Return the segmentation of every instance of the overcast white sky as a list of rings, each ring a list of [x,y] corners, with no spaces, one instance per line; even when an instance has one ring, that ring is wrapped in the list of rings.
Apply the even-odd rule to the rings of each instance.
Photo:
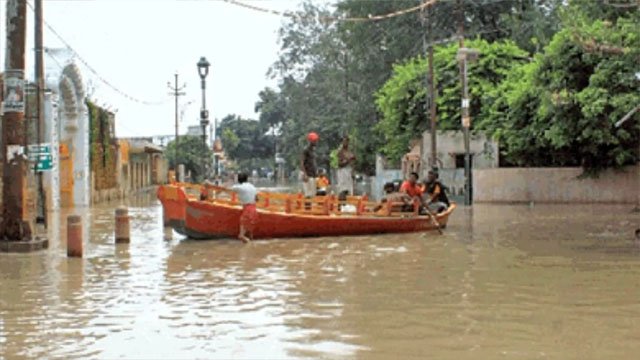
[[[168,100],[165,104],[158,106],[142,105],[124,98],[99,81],[85,68],[79,64],[84,78],[96,86],[93,98],[118,110],[116,117],[116,131],[119,136],[147,136],[163,134],[174,134],[174,111],[173,98],[168,95],[167,81],[173,82],[175,71],[179,73],[181,83],[186,82],[187,95],[180,98],[181,103],[194,102],[186,107],[180,127],[182,133],[186,132],[187,126],[197,124],[201,98],[200,82],[195,63],[204,55],[212,65],[207,81],[207,105],[212,123],[215,116],[219,119],[231,113],[253,118],[257,117],[253,110],[259,91],[267,85],[276,86],[275,81],[265,78],[268,67],[278,58],[277,31],[283,20],[280,16],[254,11],[217,0],[44,0],[44,18],[101,76],[131,96],[149,101]],[[301,0],[243,0],[245,2],[276,10],[295,10]],[[62,43],[45,27],[45,46],[49,48],[63,47]],[[33,45],[33,12],[29,9],[27,50],[32,53]],[[6,1],[0,0],[2,21],[1,48],[4,53]],[[27,74],[33,74],[33,57],[30,53],[27,62]]]

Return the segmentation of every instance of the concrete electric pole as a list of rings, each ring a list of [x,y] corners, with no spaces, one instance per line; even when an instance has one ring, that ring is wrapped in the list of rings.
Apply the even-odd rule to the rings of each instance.
[[[464,204],[468,206],[472,204],[473,197],[471,165],[470,142],[470,132],[471,120],[469,112],[470,101],[468,96],[467,69],[467,60],[470,53],[464,46],[464,6],[462,1],[458,0],[458,22],[459,48],[457,58],[460,65],[460,72],[462,88],[462,109],[461,118],[464,138],[465,158],[464,164],[465,192]]]
[[[437,167],[437,141],[436,122],[437,118],[436,107],[436,97],[434,72],[433,61],[433,36],[431,16],[432,8],[433,4],[421,10],[421,17],[423,28],[425,26],[423,38],[423,51],[427,54],[428,64],[428,74],[426,79],[428,90],[428,99],[427,103],[430,107],[430,125],[431,147],[431,152],[429,160],[431,168]],[[423,4],[427,2],[427,0],[423,0]],[[429,38],[429,42],[427,42],[427,35]]]
[[[1,249],[11,251],[11,244],[32,244],[34,221],[27,182],[29,174],[29,163],[26,157],[26,153],[25,100],[25,61],[26,29],[26,0],[7,0],[6,5],[7,25],[6,32],[6,54],[3,95],[4,100],[3,111],[2,141],[3,173],[2,201],[3,209],[0,240],[4,243]],[[23,251],[36,250],[32,246]],[[41,246],[46,248],[46,243]]]
[[[187,94],[183,91],[187,85],[185,83],[181,86],[178,85],[178,76],[177,72],[174,76],[174,83],[173,87],[169,81],[167,84],[172,91],[170,95],[174,96],[175,100],[175,141],[174,158],[176,177],[176,181],[182,181],[185,179],[180,179],[178,170],[179,158],[179,116],[178,111],[179,101],[179,97]]]
[[[45,136],[44,133],[45,126],[44,117],[44,93],[45,89],[44,72],[44,58],[43,35],[43,0],[34,0],[35,22],[35,69],[36,87],[37,127],[37,140],[38,146],[44,143]],[[37,175],[37,215],[36,219],[38,223],[43,223],[46,229],[47,224],[46,207],[47,209],[46,198],[43,182],[43,172],[38,170]]]

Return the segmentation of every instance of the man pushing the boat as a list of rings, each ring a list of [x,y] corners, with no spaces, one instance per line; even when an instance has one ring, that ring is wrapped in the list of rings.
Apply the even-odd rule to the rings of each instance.
[[[258,218],[256,207],[256,202],[257,190],[254,185],[248,182],[248,175],[244,172],[238,174],[238,184],[232,186],[231,190],[235,191],[238,195],[238,199],[242,206],[242,210],[240,218],[240,228],[238,238],[245,243],[250,242],[253,238],[253,232],[257,222]]]

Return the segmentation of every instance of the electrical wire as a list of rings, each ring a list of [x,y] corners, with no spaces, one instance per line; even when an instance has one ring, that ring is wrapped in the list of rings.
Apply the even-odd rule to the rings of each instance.
[[[61,61],[51,53],[50,52],[49,53],[47,48],[45,48],[45,51],[61,71],[64,70],[65,65],[63,65]],[[124,122],[120,122],[119,121],[118,126],[132,134],[138,134],[138,131],[134,131],[133,129],[129,128],[122,123]],[[144,135],[134,135],[134,137],[142,137],[146,135]],[[91,102],[97,103],[96,99]],[[104,106],[101,107],[105,108]]]
[[[280,11],[249,4],[235,0],[221,0],[224,2],[237,6],[264,13],[280,16],[302,19],[316,18],[321,22],[370,22],[384,20],[393,18],[418,11],[436,4],[437,0],[431,0],[412,7],[381,15],[369,15],[366,17],[349,17],[327,16],[304,16],[292,11]]]

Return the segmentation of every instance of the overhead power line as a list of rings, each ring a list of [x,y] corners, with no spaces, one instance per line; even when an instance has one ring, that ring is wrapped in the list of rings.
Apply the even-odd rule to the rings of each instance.
[[[326,16],[312,16],[323,22],[363,22],[378,21],[393,18],[418,11],[426,8],[435,4],[438,0],[429,0],[416,6],[381,15],[370,15],[366,17],[348,17]],[[281,16],[295,18],[309,18],[310,16],[306,16],[290,11],[279,11],[258,6],[235,0],[221,0],[230,4],[265,13]]]

